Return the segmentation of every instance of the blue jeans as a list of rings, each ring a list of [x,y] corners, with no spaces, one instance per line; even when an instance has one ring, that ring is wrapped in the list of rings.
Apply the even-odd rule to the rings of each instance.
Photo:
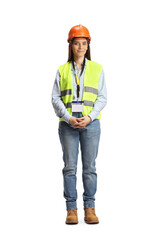
[[[97,187],[97,176],[96,172],[95,161],[97,156],[100,136],[100,120],[96,119],[90,123],[83,129],[76,129],[71,125],[65,122],[59,122],[59,133],[60,141],[62,146],[64,165],[63,171],[64,187],[64,197],[66,200],[66,206],[67,210],[70,209],[77,209],[77,205],[76,201],[77,199],[76,180],[77,164],[79,148],[79,141],[80,143],[83,169],[82,170],[82,175],[84,191],[83,196],[84,208],[95,207],[95,195]],[[82,113],[73,113],[73,117],[82,117]]]

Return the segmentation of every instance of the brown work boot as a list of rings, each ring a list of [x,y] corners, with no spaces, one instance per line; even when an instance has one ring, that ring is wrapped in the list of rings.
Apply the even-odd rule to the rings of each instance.
[[[89,207],[91,208],[84,208],[85,216],[84,220],[85,220],[86,223],[90,224],[94,224],[99,223],[99,222],[98,218],[95,213],[95,208],[93,207]]]
[[[67,209],[67,213],[66,222],[64,223],[69,224],[77,224],[78,222],[77,209],[69,209],[68,211]]]

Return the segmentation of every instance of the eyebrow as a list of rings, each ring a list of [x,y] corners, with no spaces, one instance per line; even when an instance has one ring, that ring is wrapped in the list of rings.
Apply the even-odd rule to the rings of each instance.
[[[77,40],[75,40],[73,41],[79,43],[79,41]],[[86,43],[88,42],[84,40],[82,43]]]

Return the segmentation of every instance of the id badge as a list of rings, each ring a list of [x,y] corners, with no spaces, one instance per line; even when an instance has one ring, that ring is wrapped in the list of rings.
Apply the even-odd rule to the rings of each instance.
[[[83,112],[83,104],[82,106],[83,101],[73,101],[72,104],[72,112]]]

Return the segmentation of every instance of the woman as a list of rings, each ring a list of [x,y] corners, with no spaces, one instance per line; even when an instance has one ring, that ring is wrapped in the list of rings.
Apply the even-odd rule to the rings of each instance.
[[[78,153],[79,141],[81,149],[83,172],[82,171],[83,179],[84,192],[83,194],[85,221],[87,223],[100,223],[95,213],[95,196],[97,185],[97,177],[95,165],[95,161],[97,156],[100,134],[100,123],[101,111],[106,104],[107,100],[106,93],[106,89],[103,69],[101,65],[95,62],[91,61],[90,52],[90,44],[91,38],[88,29],[80,24],[71,28],[68,35],[69,51],[68,62],[60,66],[57,73],[52,93],[52,102],[56,115],[60,118],[59,125],[59,136],[62,147],[64,164],[63,172],[64,184],[64,196],[66,200],[67,217],[65,222],[68,224],[78,223],[77,208],[77,203],[76,176]]]

